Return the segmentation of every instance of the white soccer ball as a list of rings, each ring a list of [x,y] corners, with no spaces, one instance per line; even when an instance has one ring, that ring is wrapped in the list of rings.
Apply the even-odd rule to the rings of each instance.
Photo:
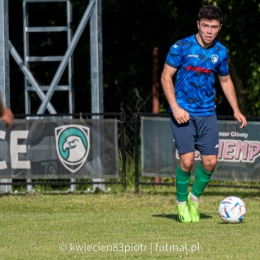
[[[244,202],[239,198],[234,196],[230,196],[228,197],[227,197],[221,202],[219,206],[218,213],[221,219],[226,223],[238,223],[242,221],[245,217],[246,213],[246,206]]]

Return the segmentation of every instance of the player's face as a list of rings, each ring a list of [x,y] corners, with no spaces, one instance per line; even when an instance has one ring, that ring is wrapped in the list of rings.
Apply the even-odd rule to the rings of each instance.
[[[208,46],[212,45],[213,40],[217,37],[217,35],[221,28],[221,25],[219,21],[217,20],[211,20],[203,19],[199,21],[197,21],[198,30],[199,30],[198,34],[200,43],[205,47],[210,47]]]

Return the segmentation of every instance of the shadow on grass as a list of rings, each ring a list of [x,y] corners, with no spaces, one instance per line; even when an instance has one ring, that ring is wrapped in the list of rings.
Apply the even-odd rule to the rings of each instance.
[[[246,223],[243,221],[235,223],[227,223],[223,221],[221,221],[216,224],[225,225],[232,226],[236,226],[241,225]]]
[[[204,195],[213,196],[223,196],[223,198],[225,197],[232,196],[236,196],[241,198],[250,197],[259,197],[260,193],[260,188],[258,191],[257,189],[251,190],[247,190],[240,188],[241,189],[235,188],[231,188],[223,190],[224,189],[212,190],[209,187],[204,193]]]
[[[176,214],[155,214],[157,215],[152,215],[152,217],[165,218],[177,221],[178,222],[179,222],[178,215]],[[212,216],[205,214],[201,213],[200,216],[201,219],[208,219],[212,218]]]

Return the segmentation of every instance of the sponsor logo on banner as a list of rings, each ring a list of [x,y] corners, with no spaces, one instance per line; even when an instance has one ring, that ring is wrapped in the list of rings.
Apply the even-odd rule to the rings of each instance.
[[[68,125],[66,126],[62,126],[55,128],[56,149],[58,154],[59,159],[65,168],[72,172],[75,172],[81,168],[86,161],[89,153],[90,144],[89,140],[90,130],[89,128],[81,125]]]

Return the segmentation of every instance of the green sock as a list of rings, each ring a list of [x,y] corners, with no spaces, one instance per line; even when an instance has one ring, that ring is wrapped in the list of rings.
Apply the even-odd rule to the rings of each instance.
[[[194,195],[199,198],[202,194],[203,192],[210,180],[212,173],[207,171],[203,168],[201,163],[200,163],[197,168],[195,172],[195,178],[193,186],[191,192]]]
[[[190,178],[190,172],[186,172],[181,169],[179,165],[176,170],[176,187],[177,191],[176,198],[177,196],[177,201],[182,202],[187,200],[188,194],[188,189]]]

